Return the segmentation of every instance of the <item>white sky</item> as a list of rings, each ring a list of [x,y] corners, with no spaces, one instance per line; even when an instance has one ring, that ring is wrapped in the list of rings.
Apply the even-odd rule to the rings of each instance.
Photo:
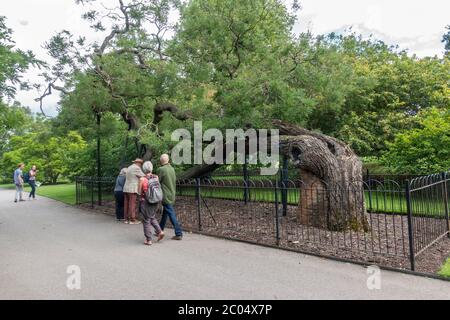
[[[398,45],[401,49],[405,49],[422,57],[427,56],[442,55],[444,47],[440,40],[445,31],[445,26],[450,24],[450,0],[305,0],[300,0],[303,9],[299,12],[299,21],[295,28],[296,33],[309,30],[316,34],[328,33],[334,31],[341,31],[351,26],[353,30],[367,36],[371,34],[389,44]],[[66,29],[77,35],[94,34],[80,18],[84,7],[75,5],[75,0],[1,0],[0,7],[0,15],[7,16],[7,25],[15,31],[13,36],[18,48],[32,50],[40,59],[49,60],[42,46],[50,37],[58,31]],[[18,93],[16,99],[24,105],[31,107],[33,111],[38,111],[38,103],[33,101],[39,94],[31,91]],[[49,114],[55,114],[55,107],[58,101],[58,95],[46,98],[45,109]],[[32,80],[37,81],[38,70],[30,70],[24,77]],[[107,4],[115,4],[117,0],[103,0]]]

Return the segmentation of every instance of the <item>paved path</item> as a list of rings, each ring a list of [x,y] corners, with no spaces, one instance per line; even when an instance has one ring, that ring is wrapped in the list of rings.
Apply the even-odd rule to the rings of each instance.
[[[450,299],[450,283],[442,281],[383,271],[381,275],[381,290],[368,290],[366,269],[362,267],[289,252],[191,234],[187,234],[182,242],[166,240],[151,247],[142,246],[142,226],[130,226],[115,223],[109,216],[89,213],[42,197],[38,201],[15,204],[11,201],[14,191],[0,189],[0,299],[404,299]],[[81,269],[81,290],[68,290],[66,286],[68,265],[78,265]],[[172,236],[172,230],[168,230],[168,235]]]

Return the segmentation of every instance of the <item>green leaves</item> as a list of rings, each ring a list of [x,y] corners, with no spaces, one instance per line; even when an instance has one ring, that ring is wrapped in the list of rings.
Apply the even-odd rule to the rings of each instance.
[[[87,44],[84,37],[76,37],[67,31],[60,32],[46,45],[49,52],[58,62],[47,76],[51,83],[55,78],[64,82],[65,93],[61,102],[61,111],[52,128],[66,136],[70,130],[77,130],[87,142],[91,161],[94,154],[94,142],[97,136],[94,115],[100,112],[105,132],[101,133],[105,150],[103,154],[112,171],[118,164],[121,144],[130,115],[137,120],[132,127],[136,129],[131,135],[158,152],[166,152],[171,148],[170,132],[180,127],[190,127],[193,120],[202,120],[204,128],[269,127],[274,118],[295,123],[345,140],[361,156],[379,157],[392,143],[411,144],[399,137],[423,129],[422,116],[433,107],[442,112],[450,105],[449,88],[450,60],[434,58],[418,59],[374,39],[365,39],[355,34],[332,34],[315,37],[308,33],[295,37],[291,32],[298,4],[294,2],[293,11],[280,0],[256,0],[252,1],[230,0],[132,0],[120,2],[115,8],[101,7],[97,1],[78,1],[90,6],[83,17],[94,29],[107,31],[105,39],[93,45]],[[169,102],[182,111],[188,111],[193,117],[185,121],[176,120],[170,113],[165,113],[160,122],[153,123],[155,103]],[[408,161],[426,166],[441,160],[423,157],[419,160],[411,156]],[[178,9],[181,16],[175,27],[169,18]],[[430,148],[442,141],[429,140]],[[414,154],[420,154],[420,148],[414,149]]]
[[[32,165],[36,165],[40,171],[38,178],[41,181],[55,183],[59,177],[72,178],[81,173],[89,164],[82,161],[84,155],[87,149],[86,143],[76,131],[69,132],[68,136],[60,137],[48,135],[48,132],[43,131],[39,133],[34,132],[19,136],[12,137],[8,144],[9,151],[4,153],[1,159],[3,177],[8,177],[12,171],[16,168],[18,163],[22,162],[26,163],[26,170],[30,169]]]
[[[388,150],[383,157],[383,162],[390,167],[396,172],[401,173],[414,173],[421,174],[431,172],[436,172],[447,171],[450,167],[450,110],[444,111],[434,108],[419,114],[419,118],[420,128],[415,129],[396,134],[394,142],[388,144]]]
[[[244,1],[228,0],[224,1],[212,0],[195,0],[188,3],[183,7],[177,33],[168,51],[185,74],[183,82],[205,87],[215,94],[205,101],[203,120],[208,122],[218,111],[221,116],[221,128],[250,125],[256,127],[268,125],[272,116],[281,116],[278,111],[283,106],[286,110],[301,100],[302,95],[285,80],[286,66],[281,61],[284,50],[289,43],[293,18],[281,1],[271,0]]]
[[[445,46],[445,53],[447,56],[450,52],[450,25],[447,25],[446,28],[447,32],[443,35],[442,42]]]
[[[448,86],[450,79],[450,65],[448,59],[410,57],[379,41],[365,40],[355,35],[341,36],[332,34],[327,37],[321,37],[301,49],[306,53],[302,63],[297,66],[299,84],[307,89],[307,93],[316,103],[308,117],[307,126],[346,141],[360,156],[377,156],[386,149],[386,143],[393,141],[395,134],[418,127],[416,114],[424,110],[434,107],[444,109],[450,104]]]

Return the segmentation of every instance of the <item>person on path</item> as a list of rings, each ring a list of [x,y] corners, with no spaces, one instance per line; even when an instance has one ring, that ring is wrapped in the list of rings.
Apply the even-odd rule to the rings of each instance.
[[[23,174],[23,170],[25,166],[23,163],[20,163],[17,168],[14,172],[14,182],[16,190],[15,197],[14,203],[25,201],[24,199],[23,201],[23,189],[24,185]]]
[[[116,179],[116,183],[115,186],[114,191],[116,202],[116,221],[119,222],[123,222],[125,221],[124,216],[124,193],[123,191],[126,180],[126,178],[127,168],[123,168]]]
[[[158,169],[157,174],[159,178],[163,193],[163,210],[162,217],[160,223],[160,228],[164,231],[167,220],[169,218],[175,230],[175,236],[171,239],[176,240],[182,240],[183,236],[182,230],[180,225],[177,219],[173,206],[175,204],[176,194],[176,174],[174,169],[171,165],[169,155],[163,154],[160,158],[161,167]]]
[[[141,223],[136,220],[137,204],[137,198],[139,191],[139,185],[140,179],[146,175],[142,171],[143,159],[136,159],[131,166],[128,167],[126,175],[126,179],[123,190],[124,194],[124,213],[125,223],[133,225]]]
[[[28,173],[28,184],[30,185],[31,189],[28,200],[31,200],[32,197],[35,201],[36,199],[36,176],[38,172],[38,171],[35,165],[33,165],[31,169]]]
[[[160,204],[158,203],[149,203],[146,198],[145,195],[148,190],[149,186],[149,179],[154,178],[158,179],[157,176],[152,174],[153,169],[153,165],[150,161],[143,163],[143,171],[146,176],[141,178],[139,187],[140,199],[139,210],[141,215],[143,219],[143,225],[144,235],[146,239],[144,244],[148,246],[152,245],[152,227],[153,227],[158,238],[158,241],[161,241],[164,237],[164,233],[161,228],[156,218],[156,213]]]

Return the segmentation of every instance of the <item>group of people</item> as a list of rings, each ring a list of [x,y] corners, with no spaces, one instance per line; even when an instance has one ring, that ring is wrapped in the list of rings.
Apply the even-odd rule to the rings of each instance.
[[[144,245],[152,245],[152,229],[154,229],[158,242],[164,238],[164,231],[168,218],[174,226],[175,232],[174,240],[182,240],[183,236],[182,230],[176,216],[173,205],[175,204],[176,192],[176,174],[174,169],[171,165],[169,155],[163,154],[160,158],[160,166],[157,171],[153,174],[153,164],[149,161],[144,162],[142,159],[136,159],[131,166],[122,169],[116,180],[116,184],[114,189],[116,201],[116,217],[117,221],[132,225],[140,224],[141,222],[136,219],[137,211],[141,214],[145,240]],[[148,189],[152,187],[148,182],[152,181],[158,181],[162,192],[162,199],[161,203],[151,203],[147,201],[146,196]],[[162,216],[161,221],[157,222],[156,215],[158,210],[162,210]]]
[[[183,234],[180,224],[178,222],[174,207],[176,195],[176,174],[174,169],[171,165],[169,155],[163,154],[160,158],[160,166],[155,175],[153,172],[153,164],[149,161],[144,162],[142,159],[136,159],[131,166],[122,169],[117,177],[114,191],[116,200],[116,215],[117,221],[132,225],[141,224],[136,218],[138,211],[141,215],[145,238],[144,245],[152,245],[153,228],[159,241],[164,238],[164,229],[169,218],[175,230],[175,236],[171,239],[178,240],[182,240]],[[14,203],[25,201],[23,198],[24,186],[27,182],[31,188],[28,199],[36,199],[36,178],[38,171],[34,164],[29,171],[24,174],[25,165],[20,163],[14,173],[14,182],[16,191]],[[145,196],[148,190],[152,187],[149,183],[150,180],[157,181],[162,193],[162,201],[159,203],[150,203]],[[162,218],[158,223],[156,216],[158,210],[162,210]]]
[[[16,190],[14,203],[25,201],[23,198],[24,185],[27,183],[31,186],[31,191],[27,200],[36,199],[36,178],[38,171],[34,164],[27,173],[23,173],[25,167],[25,163],[20,163],[17,168],[14,172],[14,182]]]

